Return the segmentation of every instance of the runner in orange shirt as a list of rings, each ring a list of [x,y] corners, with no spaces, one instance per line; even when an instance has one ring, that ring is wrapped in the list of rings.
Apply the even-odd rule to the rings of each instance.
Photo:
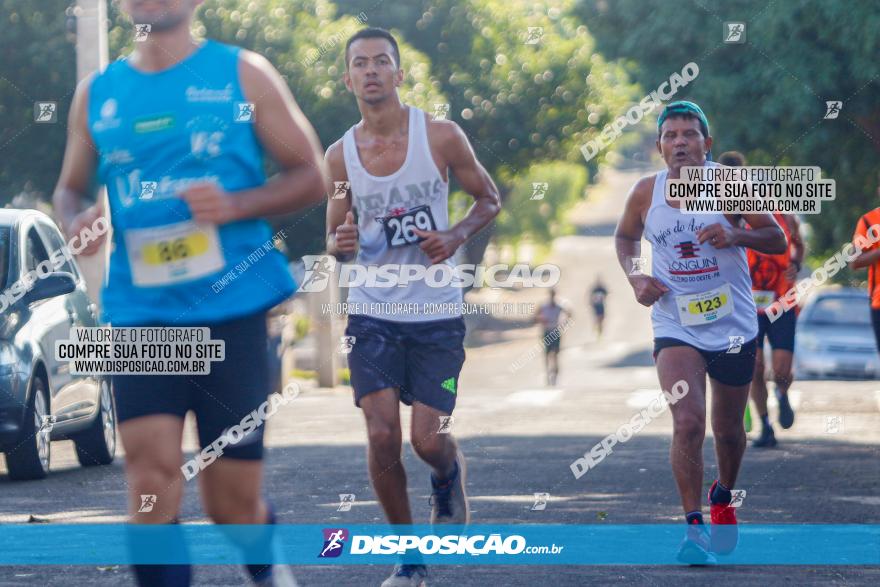
[[[769,340],[772,351],[771,361],[779,408],[779,423],[786,430],[793,425],[794,415],[787,393],[793,379],[792,369],[796,323],[796,307],[786,311],[776,320],[771,322],[763,310],[783,295],[793,286],[804,257],[805,247],[800,235],[800,223],[797,216],[775,213],[774,217],[785,233],[789,246],[785,253],[773,255],[762,254],[750,249],[747,253],[759,328],[755,370],[751,386],[750,394],[762,423],[762,429],[759,437],[753,441],[753,446],[759,448],[776,446],[777,442],[769,418],[767,404],[768,393],[766,383],[763,350],[765,335]],[[735,166],[745,166],[745,158],[738,152],[723,153],[718,159],[721,164]]]
[[[854,270],[868,267],[868,283],[871,308],[872,321],[879,351],[880,349],[880,272],[880,241],[866,249],[855,259],[850,263],[850,268]],[[853,237],[854,241],[857,236],[868,238],[867,233],[870,226],[880,224],[880,206],[864,214],[859,220],[856,226]],[[878,196],[880,196],[880,186],[878,186]]]

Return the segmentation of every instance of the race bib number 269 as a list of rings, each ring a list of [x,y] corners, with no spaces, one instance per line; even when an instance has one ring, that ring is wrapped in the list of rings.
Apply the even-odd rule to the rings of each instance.
[[[385,217],[382,222],[387,242],[390,248],[401,247],[417,243],[422,239],[413,231],[417,229],[428,231],[436,230],[436,224],[429,205],[422,205],[410,209],[400,214]]]

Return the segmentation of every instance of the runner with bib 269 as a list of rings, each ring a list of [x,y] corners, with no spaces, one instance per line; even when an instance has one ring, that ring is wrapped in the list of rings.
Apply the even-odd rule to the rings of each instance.
[[[652,307],[655,361],[662,390],[671,390],[678,381],[686,381],[688,392],[671,407],[674,428],[671,450],[671,463],[689,528],[678,557],[684,562],[700,564],[714,562],[714,553],[728,553],[736,546],[736,515],[729,503],[746,445],[743,418],[754,368],[757,323],[745,248],[767,253],[782,253],[786,248],[785,236],[770,214],[685,214],[664,196],[666,180],[680,178],[681,167],[713,165],[710,152],[712,144],[708,122],[701,108],[692,102],[681,101],[668,104],[658,119],[657,147],[668,168],[638,181],[630,191],[614,237],[618,258],[640,304]],[[712,385],[711,418],[719,475],[709,490],[712,531],[711,539],[703,524],[701,502],[706,408],[706,374]],[[652,246],[652,275],[632,275],[633,260],[641,257],[640,240],[644,235]],[[753,229],[739,228],[739,219],[744,218]]]
[[[327,216],[328,252],[344,259],[358,253],[354,263],[363,266],[395,265],[402,272],[408,267],[431,268],[443,263],[451,267],[454,252],[495,217],[500,209],[498,191],[489,175],[476,158],[462,130],[452,121],[434,120],[419,108],[402,104],[397,91],[404,77],[396,39],[383,29],[363,29],[347,40],[345,85],[355,95],[362,118],[328,149],[326,156],[333,182],[348,182],[345,198],[329,199]],[[356,403],[363,411],[367,425],[369,469],[372,483],[388,519],[393,524],[412,524],[405,471],[401,460],[402,441],[399,402],[412,405],[411,443],[417,455],[432,468],[432,523],[465,524],[469,518],[465,487],[465,461],[452,435],[439,432],[442,418],[451,415],[457,399],[459,374],[464,361],[464,322],[461,315],[462,289],[453,285],[435,287],[427,280],[410,282],[404,287],[371,287],[369,283],[350,288],[348,302],[350,314],[346,334],[355,338],[349,361]],[[475,203],[461,222],[448,226],[448,174],[451,170],[463,191],[474,197]],[[382,585],[388,587],[421,585],[427,573],[423,565],[401,564]],[[426,305],[448,309],[442,313],[418,311]]]

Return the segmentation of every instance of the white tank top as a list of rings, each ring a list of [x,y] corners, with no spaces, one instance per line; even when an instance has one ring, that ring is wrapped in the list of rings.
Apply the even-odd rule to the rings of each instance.
[[[406,160],[397,171],[388,176],[375,176],[368,173],[361,163],[356,145],[353,125],[343,136],[344,159],[354,206],[358,213],[359,249],[355,264],[367,268],[391,264],[421,265],[427,269],[427,279],[410,280],[404,287],[382,287],[358,285],[350,287],[348,300],[350,313],[361,314],[401,322],[417,322],[454,318],[461,315],[462,289],[452,284],[435,288],[428,284],[451,281],[432,268],[431,262],[407,229],[413,226],[421,228],[433,225],[435,230],[448,229],[448,183],[444,181],[431,154],[426,129],[425,112],[409,105],[409,123]],[[451,258],[445,261],[447,275],[451,275],[454,264]],[[395,268],[394,276],[400,271]]]
[[[650,209],[646,217],[644,234],[652,246],[652,275],[670,289],[652,307],[652,321],[655,338],[673,337],[703,350],[716,351],[729,349],[733,336],[742,337],[741,342],[747,342],[757,336],[756,310],[751,292],[751,281],[745,249],[739,246],[717,249],[707,242],[700,244],[695,233],[704,227],[716,223],[732,226],[723,214],[685,214],[669,205],[665,198],[665,187],[668,171],[664,170],[656,174]],[[717,166],[712,161],[706,165]]]

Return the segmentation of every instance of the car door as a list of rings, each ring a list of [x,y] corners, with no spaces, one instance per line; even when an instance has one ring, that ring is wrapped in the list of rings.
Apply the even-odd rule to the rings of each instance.
[[[59,424],[69,419],[73,419],[93,413],[99,403],[100,385],[96,377],[91,375],[70,375],[70,364],[65,362],[68,379],[67,383],[61,389],[62,396],[56,417]],[[88,297],[85,287],[85,282],[75,262],[66,261],[54,271],[71,274],[76,281],[76,288],[73,292],[57,297],[65,314],[66,331],[64,338],[68,338],[70,326],[82,326],[93,327],[98,325],[96,316],[97,308]],[[56,226],[48,222],[37,220],[36,225],[50,254],[63,249],[66,244]]]
[[[26,319],[31,340],[39,347],[47,371],[50,396],[50,409],[56,420],[69,419],[70,405],[74,401],[75,392],[68,362],[57,360],[55,354],[55,341],[68,339],[71,321],[67,306],[66,295],[37,301],[28,304],[28,315]],[[33,221],[22,224],[22,233],[21,262],[22,272],[36,272],[37,265],[49,259],[49,252]]]

